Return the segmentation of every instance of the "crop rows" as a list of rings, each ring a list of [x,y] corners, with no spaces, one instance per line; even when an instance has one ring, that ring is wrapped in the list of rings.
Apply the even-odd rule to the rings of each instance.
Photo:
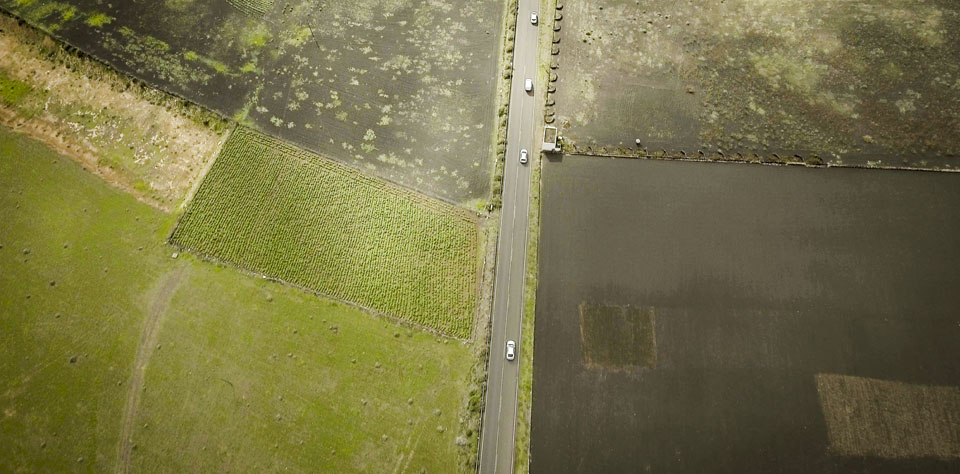
[[[427,198],[243,128],[238,128],[226,144],[171,237],[172,243],[202,255],[266,275],[456,337],[469,337],[476,296],[478,231],[474,218],[460,208]]]
[[[239,10],[249,15],[262,16],[273,6],[273,0],[229,0],[227,2]]]

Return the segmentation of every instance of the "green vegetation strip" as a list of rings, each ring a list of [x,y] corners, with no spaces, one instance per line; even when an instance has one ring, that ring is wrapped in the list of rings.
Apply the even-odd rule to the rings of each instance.
[[[478,231],[475,219],[467,212],[370,177],[358,171],[243,128],[238,128],[225,146],[173,234],[172,243],[202,255],[260,273],[455,337],[465,338],[470,335],[476,299]]]

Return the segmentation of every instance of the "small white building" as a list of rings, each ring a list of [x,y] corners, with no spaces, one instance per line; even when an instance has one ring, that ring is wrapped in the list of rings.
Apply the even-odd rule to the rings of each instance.
[[[543,134],[542,151],[547,152],[561,152],[561,146],[558,142],[558,133],[556,127],[547,125],[544,128]]]

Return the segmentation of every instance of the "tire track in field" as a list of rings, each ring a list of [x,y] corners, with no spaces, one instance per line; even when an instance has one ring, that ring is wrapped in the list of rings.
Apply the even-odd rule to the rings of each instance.
[[[126,396],[119,440],[116,474],[125,474],[129,472],[133,445],[132,436],[143,389],[145,372],[148,363],[157,344],[160,326],[162,322],[161,318],[187,270],[185,266],[171,272],[166,275],[159,291],[150,304],[149,312],[141,335]]]

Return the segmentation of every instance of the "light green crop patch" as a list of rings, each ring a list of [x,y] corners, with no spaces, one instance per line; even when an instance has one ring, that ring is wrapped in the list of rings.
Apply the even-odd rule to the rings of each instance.
[[[94,13],[89,16],[85,22],[89,26],[98,28],[108,24],[112,22],[114,18],[110,16],[103,13]]]
[[[472,214],[457,207],[430,199],[371,177],[349,167],[303,151],[241,127],[230,138],[171,237],[171,243],[211,258],[333,297],[458,338],[470,337],[475,310],[478,279],[478,226]]]
[[[13,79],[8,76],[0,69],[0,102],[8,106],[15,106],[20,105],[25,96],[31,92],[32,88],[26,83]]]

